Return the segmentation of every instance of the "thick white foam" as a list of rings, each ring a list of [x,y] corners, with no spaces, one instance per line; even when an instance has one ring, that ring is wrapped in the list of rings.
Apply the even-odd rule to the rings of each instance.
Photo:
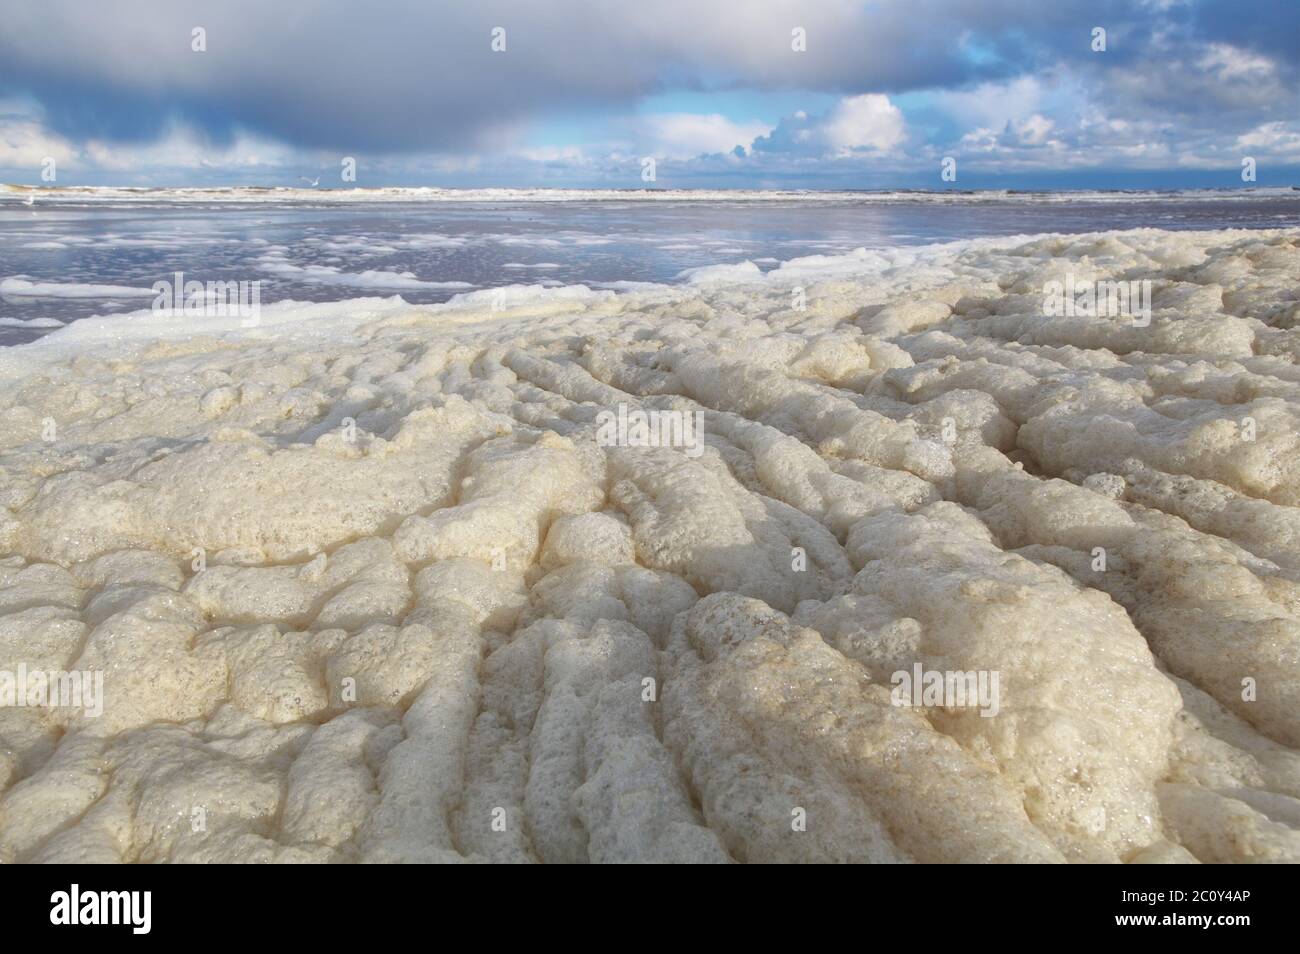
[[[0,355],[0,671],[22,666],[104,673],[104,713],[0,706],[0,860],[7,861],[1300,861],[1300,231],[1169,233],[1148,230],[956,243],[697,271],[675,286],[485,288],[430,307],[391,298],[267,305],[255,329],[232,319],[169,319],[146,312],[82,321]],[[1048,313],[1044,285],[1065,279],[1151,281],[1150,318]],[[896,694],[897,676],[926,671],[998,678],[996,706]],[[699,418],[703,443],[637,441],[608,423],[653,414]]]
[[[64,323],[56,319],[45,317],[40,317],[29,319],[23,319],[5,316],[0,318],[0,326],[33,329],[47,329],[64,327]]]
[[[81,298],[116,298],[153,297],[156,293],[149,288],[140,288],[125,286],[77,283],[37,282],[18,276],[11,276],[0,280],[0,295],[20,297]]]

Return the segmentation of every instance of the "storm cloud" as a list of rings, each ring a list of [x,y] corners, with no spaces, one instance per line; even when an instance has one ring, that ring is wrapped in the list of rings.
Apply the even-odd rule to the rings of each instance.
[[[869,105],[889,118],[888,100],[860,99],[1000,88],[1023,76],[1063,78],[1085,93],[1103,120],[1137,123],[1178,120],[1193,129],[1221,128],[1238,135],[1296,117],[1300,7],[1290,2],[1252,4],[1166,0],[922,0],[863,2],[856,0],[662,0],[652,3],[581,0],[451,2],[324,0],[301,3],[105,0],[101,2],[0,0],[0,99],[32,104],[44,130],[70,143],[146,144],[161,141],[178,127],[216,148],[248,135],[292,148],[396,156],[420,154],[492,156],[519,144],[523,129],[554,117],[631,112],[647,97],[678,91],[803,91],[842,98],[840,112]],[[794,117],[748,152],[752,157],[790,151],[802,119]],[[1104,56],[1090,49],[1091,30],[1099,25],[1108,31]],[[834,144],[833,126],[823,125],[814,140]],[[1001,142],[1010,132],[981,130],[983,141]],[[192,50],[192,34],[202,28],[207,50]],[[796,28],[806,35],[806,52],[791,48]],[[493,30],[503,29],[504,50],[493,50]],[[900,126],[878,142],[903,139]],[[665,129],[690,128],[682,118]],[[715,116],[711,130],[731,120]]]

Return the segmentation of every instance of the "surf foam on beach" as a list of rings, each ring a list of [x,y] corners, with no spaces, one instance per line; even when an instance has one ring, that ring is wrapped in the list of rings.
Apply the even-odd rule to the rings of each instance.
[[[1257,201],[1294,196],[1295,189],[1284,186],[1260,186],[1235,189],[1026,190],[990,189],[897,190],[771,189],[685,189],[652,187],[619,189],[547,188],[453,188],[418,186],[324,188],[231,186],[203,187],[33,186],[0,184],[0,204],[31,199],[56,203],[257,203],[274,202],[349,203],[398,202],[550,203],[561,202],[778,202],[947,203],[998,202],[1057,204],[1081,202],[1128,203],[1177,198],[1186,201]]]
[[[0,672],[102,674],[101,706],[9,704],[0,707],[0,861],[539,861],[1300,862],[1300,231],[1166,232],[1148,230],[965,243],[798,259],[766,273],[751,264],[696,270],[679,285],[612,291],[514,286],[417,307],[395,298],[264,306],[260,323],[136,314],[80,321],[0,358]],[[1070,287],[1098,280],[1151,281],[1150,316],[1045,313],[1043,288],[1070,277]],[[974,675],[981,705],[952,697],[953,676]]]

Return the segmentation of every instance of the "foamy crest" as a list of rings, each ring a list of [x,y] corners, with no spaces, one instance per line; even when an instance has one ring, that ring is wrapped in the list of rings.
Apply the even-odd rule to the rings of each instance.
[[[1255,186],[1236,189],[1026,191],[998,189],[980,190],[883,190],[879,191],[703,189],[463,188],[424,187],[332,188],[263,187],[141,187],[85,186],[36,187],[0,184],[0,204],[21,204],[31,197],[43,203],[224,203],[251,204],[289,202],[319,204],[386,202],[416,203],[435,202],[517,203],[666,201],[679,202],[848,202],[870,204],[924,203],[937,204],[984,202],[1027,204],[1057,204],[1081,201],[1126,204],[1173,198],[1185,201],[1250,201],[1294,197],[1292,188]]]

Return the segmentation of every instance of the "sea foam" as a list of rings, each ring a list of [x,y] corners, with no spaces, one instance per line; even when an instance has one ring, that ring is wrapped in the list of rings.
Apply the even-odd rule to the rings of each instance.
[[[51,707],[0,708],[0,858],[6,861],[1300,861],[1300,233],[1143,231],[991,240],[796,259],[770,271],[725,265],[674,285],[484,289],[427,307],[392,298],[265,305],[256,329],[228,319],[132,314],[81,321],[0,355],[0,670],[103,672],[103,714]],[[1151,320],[1043,313],[1043,286],[1066,278],[1151,280]],[[999,695],[983,708],[895,700],[895,673],[967,674]],[[599,433],[602,422],[652,416],[698,419],[703,438],[687,448]]]

